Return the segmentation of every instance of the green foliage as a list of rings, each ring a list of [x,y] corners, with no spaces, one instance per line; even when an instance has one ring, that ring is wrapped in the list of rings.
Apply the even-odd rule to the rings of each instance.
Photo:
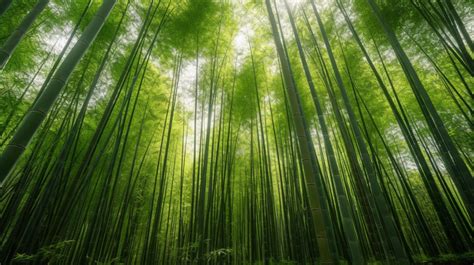
[[[472,238],[472,181],[474,150],[472,110],[474,81],[467,64],[472,48],[462,29],[472,36],[472,4],[468,1],[452,1],[455,9],[438,18],[429,2],[437,5],[443,1],[336,0],[314,1],[318,15],[309,1],[288,1],[289,11],[283,0],[253,1],[183,0],[177,1],[117,1],[99,34],[68,77],[65,87],[55,87],[51,108],[22,155],[0,189],[0,264],[318,264],[321,260],[321,234],[330,244],[332,258],[342,264],[356,264],[353,249],[361,249],[355,256],[365,264],[403,263],[397,255],[406,250],[416,264],[465,264],[474,260]],[[0,71],[0,151],[5,151],[24,117],[75,45],[103,1],[70,1],[52,0],[26,33],[5,68]],[[15,1],[0,18],[0,42],[1,46],[37,1]],[[388,33],[384,31],[369,2],[376,3]],[[276,30],[271,27],[269,9],[274,15]],[[295,88],[301,101],[290,101]],[[318,198],[324,203],[320,210],[313,207]],[[288,11],[296,22],[293,30]],[[349,24],[341,10],[348,12]],[[462,22],[453,22],[457,13]],[[309,76],[315,89],[310,91]]]
[[[69,248],[74,244],[75,240],[64,240],[66,241],[61,241],[51,245],[45,246],[39,249],[37,253],[33,254],[17,253],[12,260],[12,264],[34,264],[38,263],[51,264],[56,264],[62,261],[66,257],[64,253]]]

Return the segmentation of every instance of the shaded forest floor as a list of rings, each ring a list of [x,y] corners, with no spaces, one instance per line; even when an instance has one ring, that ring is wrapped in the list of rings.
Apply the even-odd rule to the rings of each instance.
[[[432,257],[420,256],[414,258],[414,264],[421,265],[474,265],[474,252],[469,252],[462,255],[448,254],[441,255],[436,257]],[[56,264],[56,262],[61,263],[61,258],[54,255],[52,255],[56,257],[47,256],[42,253],[38,255],[17,254],[15,258],[12,262],[12,264]],[[266,264],[273,265],[299,265],[300,263],[293,261],[283,260],[277,261],[270,259],[270,262],[258,262],[253,265],[262,265]],[[366,265],[383,265],[387,262],[379,261],[369,261]],[[105,264],[110,265],[117,264],[124,264],[122,263],[113,261],[107,262],[100,262],[96,261],[97,264]],[[344,265],[348,264],[347,261],[341,261],[340,264]],[[225,261],[221,264],[227,264]]]
[[[450,264],[451,265],[473,265],[474,263],[474,252],[467,252],[467,253],[460,255],[451,254],[447,254],[441,255],[437,257],[415,257],[415,264],[432,265]]]

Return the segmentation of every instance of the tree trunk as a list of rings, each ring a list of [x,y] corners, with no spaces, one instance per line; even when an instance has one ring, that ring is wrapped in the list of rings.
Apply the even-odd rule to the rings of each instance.
[[[314,152],[311,152],[312,142],[305,127],[304,114],[301,107],[289,64],[282,44],[280,40],[276,23],[273,13],[270,1],[266,0],[266,6],[272,29],[273,36],[282,67],[283,77],[288,95],[291,111],[293,117],[302,160],[306,185],[311,214],[313,219],[321,261],[321,264],[334,264],[336,261],[335,253],[332,253],[330,246],[333,242],[329,241],[328,235],[326,227],[328,224],[323,212],[321,204],[326,203],[326,197],[319,191],[323,188],[316,185],[316,179],[320,177],[312,164]]]
[[[75,67],[89,47],[102,27],[115,4],[117,0],[105,0],[92,20],[86,28],[77,42],[56,72],[50,82],[36,102],[25,116],[10,142],[4,151],[0,159],[0,187],[2,187],[5,179],[26,148],[31,139],[45,118],[62,90]]]
[[[14,0],[1,0],[0,3],[0,16],[4,14],[7,10],[13,1]]]
[[[329,135],[321,104],[319,101],[313,81],[301,43],[294,19],[287,2],[287,0],[285,2],[289,17],[291,26],[294,34],[303,68],[307,81],[308,85],[310,89],[314,104],[316,108],[319,122],[324,140],[324,144],[329,161],[330,169],[337,193],[337,203],[339,204],[343,230],[347,241],[351,260],[353,264],[363,264],[364,262],[363,255],[357,233],[355,229],[353,216],[349,201],[345,192],[343,180],[339,171],[331,141]]]
[[[434,106],[432,101],[408,57],[404,51],[393,30],[385,20],[378,6],[374,0],[367,0],[373,12],[377,18],[385,33],[409,82],[428,124],[429,129],[433,135],[440,150],[441,157],[442,157],[457,189],[466,204],[471,220],[474,207],[474,181],[470,172],[466,164],[463,160],[458,150],[450,136],[444,124]]]
[[[39,0],[32,10],[25,16],[21,23],[9,37],[4,44],[0,50],[0,70],[3,69],[16,48],[27,32],[30,27],[39,15],[45,8],[49,2],[49,0]],[[0,3],[0,16],[2,13],[2,11],[5,11],[11,1],[6,1],[6,3]]]

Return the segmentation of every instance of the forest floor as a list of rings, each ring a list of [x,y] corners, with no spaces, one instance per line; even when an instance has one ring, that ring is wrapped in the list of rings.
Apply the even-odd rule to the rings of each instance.
[[[443,264],[450,265],[474,265],[474,253],[473,251],[460,255],[450,254],[446,254],[435,257],[416,257],[415,260],[415,264],[432,265],[445,265]]]

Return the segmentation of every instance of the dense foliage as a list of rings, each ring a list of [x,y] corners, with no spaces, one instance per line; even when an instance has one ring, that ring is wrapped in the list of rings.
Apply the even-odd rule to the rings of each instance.
[[[139,0],[0,0],[0,251],[0,264],[407,264],[428,262],[470,265],[474,260],[474,167],[473,107],[474,63],[474,2],[445,0]]]

